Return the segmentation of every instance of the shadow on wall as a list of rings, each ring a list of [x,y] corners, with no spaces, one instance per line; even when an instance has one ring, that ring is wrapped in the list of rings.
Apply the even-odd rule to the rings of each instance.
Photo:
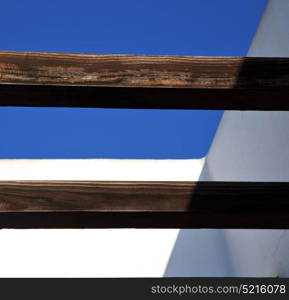
[[[223,230],[205,230],[199,229],[195,230],[187,229],[182,229],[178,236],[164,275],[166,277],[220,277],[233,276],[232,264],[230,260],[230,256],[227,249],[226,241]]]
[[[217,230],[203,229],[191,230],[185,229],[180,231],[166,269],[164,275],[166,277],[235,277],[289,277],[289,259],[288,255],[289,241],[289,230],[241,230],[221,229]]]
[[[165,271],[164,276],[171,277],[175,276],[194,277],[205,276],[209,277],[236,276],[272,276],[289,277],[289,260],[288,256],[289,242],[289,230],[215,229],[186,229],[180,231]],[[244,112],[241,116],[240,112],[229,113],[231,118],[238,117],[238,127],[239,133],[235,132],[230,135],[227,129],[230,124],[222,124],[222,149],[213,149],[216,145],[210,148],[208,158],[198,181],[230,180],[243,181],[249,180],[254,181],[271,180],[274,176],[279,180],[289,173],[288,166],[283,159],[288,156],[287,146],[284,149],[284,139],[288,138],[288,130],[283,130],[289,126],[288,112]],[[277,92],[278,84],[275,82],[284,80],[289,75],[281,72],[279,78],[270,78],[270,68],[279,66],[269,66],[262,71],[263,87],[262,91],[262,81],[255,82],[255,74],[252,70],[251,59],[245,59],[234,88],[242,90],[242,87],[248,80],[257,91],[253,91],[251,98],[253,102],[255,97],[266,94],[266,83],[272,84]],[[218,170],[212,174],[207,162],[213,161]],[[281,106],[284,98],[274,98],[274,103]],[[259,141],[263,143],[266,151],[262,152],[258,151]],[[268,104],[272,99],[269,94],[261,100]],[[201,206],[206,204],[192,202],[190,208]],[[271,162],[279,168],[272,169]],[[280,126],[283,120],[287,126]],[[255,158],[249,154],[254,152]],[[283,166],[277,160],[283,161]],[[223,172],[218,171],[221,166]],[[278,135],[278,130],[283,133]],[[275,158],[271,156],[275,152]]]

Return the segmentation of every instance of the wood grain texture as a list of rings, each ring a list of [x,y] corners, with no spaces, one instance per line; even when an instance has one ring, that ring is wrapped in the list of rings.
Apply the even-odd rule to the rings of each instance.
[[[0,52],[0,105],[7,106],[53,106],[133,108],[200,109],[279,110],[289,110],[289,58],[253,58],[231,57],[201,57],[155,56],[111,55],[95,55],[48,53]]]
[[[55,182],[51,181],[43,182],[0,182],[0,227],[25,228],[49,228],[124,227],[166,228],[289,228],[289,183],[217,182],[80,182]]]
[[[219,88],[223,89],[238,88],[248,88],[289,87],[289,59],[277,58],[255,58],[233,57],[200,57],[178,56],[153,56],[131,55],[96,55],[49,53],[9,52],[0,52],[0,63],[1,83],[16,84],[64,85],[126,87],[159,87],[206,88]]]

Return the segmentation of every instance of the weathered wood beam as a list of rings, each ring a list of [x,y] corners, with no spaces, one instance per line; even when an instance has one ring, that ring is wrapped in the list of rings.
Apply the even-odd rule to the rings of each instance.
[[[5,228],[93,228],[116,227],[167,228],[283,228],[289,228],[289,183],[249,182],[87,182],[77,181],[73,182],[65,181],[60,182],[54,181],[15,181],[13,182],[0,182],[0,227]]]
[[[271,110],[289,110],[289,58],[253,58],[231,57],[195,57],[161,56],[105,55],[95,55],[48,53],[0,52],[0,106],[42,106],[85,107],[130,108],[183,109]]]

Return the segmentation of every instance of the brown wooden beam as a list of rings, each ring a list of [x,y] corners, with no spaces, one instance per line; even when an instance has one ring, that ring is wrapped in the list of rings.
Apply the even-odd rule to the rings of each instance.
[[[53,181],[25,181],[21,182],[0,182],[0,227],[5,228],[93,228],[116,227],[165,228],[289,228],[289,183],[247,182],[85,182],[79,181],[73,182],[65,181],[61,182]]]
[[[0,52],[0,106],[51,106],[84,107],[133,108],[188,109],[272,110],[289,110],[289,58],[252,58],[230,57],[200,57],[154,56],[110,55],[93,55],[50,53]]]

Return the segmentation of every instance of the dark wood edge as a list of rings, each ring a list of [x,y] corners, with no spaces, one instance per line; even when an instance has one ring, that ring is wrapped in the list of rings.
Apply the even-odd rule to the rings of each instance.
[[[254,213],[238,214],[215,214],[215,215],[199,213],[188,213],[172,212],[168,213],[154,212],[106,212],[67,211],[63,212],[0,212],[0,228],[29,229],[35,229],[88,228],[176,228],[197,229],[201,228],[218,229],[289,229],[288,212],[259,214]]]
[[[264,89],[249,89],[245,90],[231,89],[211,89],[163,88],[107,87],[60,86],[38,85],[4,85],[0,83],[0,106],[39,107],[70,107],[103,108],[136,109],[194,109],[227,110],[257,110],[261,111],[276,110],[282,111],[289,110],[289,88],[284,88],[268,90]]]

